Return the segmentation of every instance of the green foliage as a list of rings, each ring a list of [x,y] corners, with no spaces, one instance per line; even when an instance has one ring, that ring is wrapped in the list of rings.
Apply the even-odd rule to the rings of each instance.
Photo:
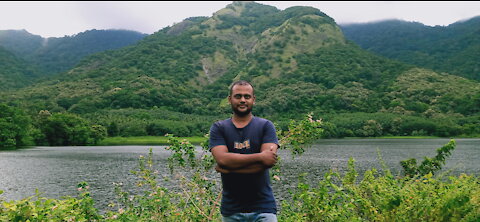
[[[189,141],[185,140],[181,141],[181,142],[175,137],[173,135],[167,134],[168,140],[168,144],[172,144],[165,149],[170,150],[174,153],[168,158],[168,166],[171,172],[173,172],[175,166],[185,167],[187,162],[190,167],[195,168],[196,164],[195,159],[195,147]]]
[[[402,136],[433,136],[448,137],[466,134],[474,135],[477,130],[472,126],[479,122],[478,116],[466,117],[459,117],[441,116],[426,118],[426,117],[401,114],[397,114],[382,112],[376,113],[349,113],[327,114],[323,115],[324,122],[329,124],[324,125],[325,131],[324,138],[361,137],[369,137],[397,135]]]
[[[108,137],[99,142],[97,145],[105,146],[128,145],[159,145],[168,144],[168,137],[164,136],[141,136],[137,137]],[[192,144],[199,145],[203,142],[204,138],[202,137],[179,137],[177,138],[181,140],[185,139],[192,143]]]
[[[422,114],[429,117],[434,115],[439,112],[444,112],[448,110],[465,115],[471,115],[477,113],[478,107],[478,95],[480,95],[480,88],[476,82],[472,81],[468,81],[463,78],[435,73],[435,72],[428,70],[415,68],[407,71],[397,78],[395,82],[390,87],[391,91],[387,94],[387,98],[392,98],[392,103],[385,106],[391,110],[400,107],[407,110]],[[458,87],[461,83],[462,87]]]
[[[416,161],[414,158],[402,161],[400,163],[404,170],[406,175],[411,177],[422,176],[429,175],[427,174],[434,175],[438,171],[442,169],[442,168],[445,163],[445,159],[450,156],[452,151],[455,149],[456,145],[455,141],[451,140],[449,143],[437,149],[437,154],[434,158],[425,157],[421,164],[418,167]]]
[[[309,114],[303,119],[297,122],[297,121],[292,120],[288,127],[288,131],[284,132],[280,131],[280,129],[278,133],[280,138],[279,141],[281,147],[290,150],[292,154],[296,155],[303,154],[305,150],[308,146],[312,144],[320,138],[323,131],[321,127],[322,123],[321,120],[313,120],[313,113]]]
[[[203,136],[209,129],[209,123],[221,117],[215,116],[210,116],[190,114],[186,114],[167,110],[162,108],[144,109],[129,109],[104,110],[82,116],[91,121],[107,127],[108,136],[112,137],[117,136],[121,136],[125,137],[132,136],[163,136],[168,133],[181,137],[196,136]]]
[[[216,29],[228,29],[234,26],[242,26],[242,30],[247,33],[251,32],[255,34],[259,34],[269,28],[278,26],[282,24],[287,20],[294,17],[301,17],[305,15],[316,15],[325,17],[325,22],[334,23],[333,19],[332,19],[317,9],[312,7],[300,7],[302,6],[291,7],[281,11],[272,6],[264,5],[252,2],[242,3],[237,2],[226,7],[229,9],[236,10],[236,7],[242,8],[241,16],[234,16],[227,14],[218,16],[222,22],[216,25]],[[305,18],[305,23],[312,22]]]
[[[137,32],[124,30],[96,30],[94,29],[71,36],[67,36],[59,38],[46,38],[28,33],[24,30],[0,30],[0,46],[14,53],[17,57],[21,58],[37,68],[37,72],[46,75],[50,75],[69,70],[75,66],[80,60],[87,56],[95,53],[119,48],[133,44],[142,39],[146,35]]]
[[[4,90],[18,88],[25,86],[31,83],[33,78],[36,77],[37,73],[33,67],[26,62],[16,56],[12,53],[6,50],[0,45],[0,90]]]
[[[480,38],[478,36],[480,17],[475,17],[468,20],[455,23],[445,27],[441,26],[430,27],[419,23],[393,20],[374,23],[349,25],[341,26],[345,36],[366,49],[384,56],[411,64],[431,69],[440,72],[446,72],[472,79],[480,80],[480,72],[478,68],[479,62],[477,58],[479,57]]]
[[[219,207],[220,195],[217,190],[216,180],[209,179],[214,162],[213,158],[209,152],[207,142],[203,143],[202,147],[203,151],[198,157],[195,155],[193,146],[187,141],[181,141],[171,135],[169,139],[170,144],[168,149],[173,153],[168,161],[172,174],[176,171],[175,178],[176,186],[179,190],[176,192],[161,186],[157,180],[157,172],[153,167],[153,154],[151,149],[147,158],[140,156],[139,160],[139,170],[131,171],[140,178],[137,186],[142,187],[146,186],[147,189],[143,195],[132,195],[128,192],[123,191],[121,185],[116,185],[116,191],[119,196],[119,208],[117,212],[107,212],[106,217],[107,221],[161,221],[165,220],[172,221],[206,221],[219,220],[220,216]],[[164,181],[170,181],[167,177]]]
[[[478,198],[480,192],[479,179],[473,176],[461,175],[457,177],[450,177],[447,181],[440,179],[436,179],[428,175],[418,178],[395,178],[390,175],[379,175],[375,169],[369,170],[364,173],[363,178],[359,183],[351,183],[356,174],[352,160],[349,160],[349,170],[343,177],[339,173],[331,172],[326,173],[323,180],[316,186],[310,185],[301,180],[296,189],[291,191],[292,199],[282,201],[282,209],[278,216],[279,221],[478,221],[479,217],[480,202]]]
[[[29,132],[31,128],[31,119],[20,109],[3,104],[0,103],[0,148],[13,147],[19,147],[27,144],[29,139]]]
[[[403,72],[410,68],[409,66],[382,58],[369,53],[352,44],[341,45],[337,44],[331,46],[319,48],[313,55],[301,54],[294,56],[298,63],[298,71],[291,74],[290,78],[298,80],[302,80],[306,82],[319,83],[328,88],[332,88],[338,84],[343,84],[354,81],[358,81],[368,89],[382,89],[382,85],[388,84]]]
[[[68,113],[59,113],[51,114],[47,113],[43,114],[41,112],[38,118],[37,126],[42,133],[38,139],[36,137],[37,143],[41,144],[45,142],[51,146],[85,145],[88,144],[96,144],[105,137],[107,132],[106,128],[101,125],[92,125],[86,120],[77,115]]]
[[[62,199],[52,199],[41,197],[41,194],[37,190],[35,195],[21,200],[11,201],[2,201],[0,198],[0,220],[3,221],[101,221],[102,217],[94,206],[94,202],[88,191],[89,186],[86,182],[78,184],[79,198],[70,197],[66,197]]]
[[[107,130],[104,126],[100,125],[92,125],[90,129],[91,130],[90,133],[91,143],[95,144],[99,144],[97,143],[102,140],[106,137],[107,137]]]

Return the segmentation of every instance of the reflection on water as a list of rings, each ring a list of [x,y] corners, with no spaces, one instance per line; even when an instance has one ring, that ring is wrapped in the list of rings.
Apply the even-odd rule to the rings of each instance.
[[[76,196],[76,185],[80,182],[85,181],[89,183],[92,195],[100,207],[104,206],[115,199],[113,182],[122,182],[125,187],[135,187],[135,177],[130,171],[136,169],[138,157],[142,155],[147,155],[149,148],[152,148],[157,168],[162,176],[171,177],[165,163],[169,153],[163,146],[99,146],[95,147],[38,147],[13,151],[0,151],[0,189],[6,191],[0,197],[8,200],[13,199],[20,199],[34,194],[37,187],[44,197],[57,198],[64,196]],[[395,174],[400,174],[401,170],[399,161],[415,157],[420,163],[424,156],[432,156],[436,155],[436,149],[447,143],[449,139],[333,139],[329,140],[321,140],[303,155],[294,159],[284,150],[278,151],[282,158],[283,170],[282,180],[273,184],[277,198],[284,196],[288,189],[294,186],[299,174],[303,172],[308,172],[307,181],[313,184],[317,183],[330,168],[342,172],[347,168],[348,158],[353,157],[356,161],[356,168],[361,176],[365,170],[373,168],[382,169],[377,153],[379,152],[387,167]],[[446,168],[456,175],[463,173],[480,175],[480,139],[457,139],[457,147],[447,161]]]

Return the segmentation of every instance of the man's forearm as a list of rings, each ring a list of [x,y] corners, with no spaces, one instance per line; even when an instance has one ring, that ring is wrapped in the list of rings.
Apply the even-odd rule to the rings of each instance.
[[[260,153],[248,154],[228,153],[222,154],[222,158],[220,162],[218,160],[217,162],[219,166],[225,169],[232,170],[240,169],[248,167],[254,165],[261,165],[262,160],[261,157]]]
[[[253,164],[242,168],[234,169],[228,169],[222,168],[222,167],[217,165],[216,169],[218,172],[225,173],[238,173],[242,174],[255,173],[261,172],[270,167],[268,167],[262,164]]]
[[[273,166],[276,162],[277,159],[276,152],[274,152],[273,148],[266,148],[262,149],[260,153],[246,154],[234,153],[228,152],[228,148],[225,146],[217,146],[212,148],[212,155],[214,156],[215,160],[220,167],[229,170],[234,170],[244,168],[256,164],[260,164],[269,167]]]

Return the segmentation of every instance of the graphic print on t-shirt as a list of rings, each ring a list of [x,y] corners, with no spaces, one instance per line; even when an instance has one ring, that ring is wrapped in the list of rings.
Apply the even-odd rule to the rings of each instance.
[[[238,142],[234,142],[234,148],[237,149],[250,149],[250,140],[248,139],[243,142],[242,143]]]

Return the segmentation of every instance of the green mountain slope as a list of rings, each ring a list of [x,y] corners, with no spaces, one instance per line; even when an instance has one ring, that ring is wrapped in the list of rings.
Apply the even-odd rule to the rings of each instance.
[[[356,24],[341,26],[346,37],[358,44],[363,48],[387,57],[434,70],[440,72],[446,72],[472,79],[480,80],[480,17],[476,17],[469,20],[455,23],[445,27],[439,26],[431,27],[418,23],[395,20],[363,24]]]
[[[14,54],[0,47],[0,91],[4,91],[4,90],[22,87],[27,85],[31,83],[31,79],[35,78],[37,75],[36,70],[32,67],[26,62],[21,59],[17,58]]]
[[[480,83],[446,74],[440,74],[375,55],[346,40],[340,29],[332,19],[317,9],[309,7],[293,7],[281,11],[273,7],[252,2],[234,2],[210,17],[189,18],[171,27],[166,28],[146,37],[134,45],[89,56],[72,69],[51,79],[17,91],[1,98],[8,102],[25,108],[34,114],[42,110],[53,112],[73,112],[108,127],[110,131],[121,130],[115,135],[163,135],[164,131],[182,135],[206,133],[212,121],[229,115],[230,109],[226,101],[228,85],[234,80],[243,79],[251,81],[256,87],[257,105],[255,109],[255,115],[271,118],[282,126],[292,118],[297,118],[312,110],[319,117],[325,117],[330,123],[328,130],[331,136],[346,136],[433,134],[439,131],[435,126],[448,121],[449,132],[441,135],[457,135],[463,133],[475,133],[475,130],[465,131],[472,124],[480,123],[477,112],[480,105]],[[400,121],[403,125],[394,129],[391,125]],[[420,126],[410,127],[411,123],[420,121]],[[434,130],[419,130],[432,125]]]
[[[123,47],[135,43],[146,35],[134,31],[118,30],[90,30],[71,36],[67,36],[59,38],[43,38],[37,35],[33,35],[24,30],[0,30],[0,45],[12,52],[18,57],[27,61],[39,68],[39,71],[45,75],[49,75],[65,71],[70,69],[86,56],[94,53]]]

